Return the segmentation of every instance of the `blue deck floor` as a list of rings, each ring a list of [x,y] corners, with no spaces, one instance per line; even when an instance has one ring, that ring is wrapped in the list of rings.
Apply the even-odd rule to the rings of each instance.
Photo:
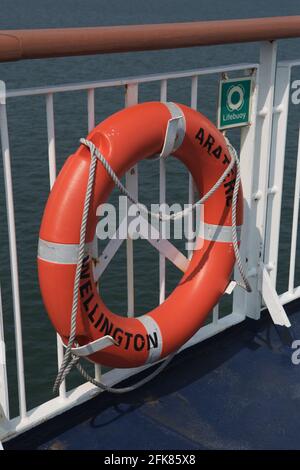
[[[138,449],[154,450],[173,449],[300,449],[300,367],[291,363],[291,349],[269,320],[267,313],[259,322],[249,320],[178,355],[164,373],[152,382],[135,392],[118,397],[102,394],[91,401],[72,410],[5,444],[4,448],[17,449],[103,449],[107,450]],[[295,302],[288,307],[295,339],[300,339],[300,302]]]

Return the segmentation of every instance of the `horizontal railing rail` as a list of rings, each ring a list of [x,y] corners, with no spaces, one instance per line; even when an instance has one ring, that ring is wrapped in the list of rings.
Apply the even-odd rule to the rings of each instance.
[[[43,58],[137,51],[141,51],[180,48],[211,45],[260,41],[271,41],[277,39],[300,37],[300,16],[284,16],[278,17],[181,23],[137,25],[82,28],[50,29],[20,30],[0,30],[0,62]]]
[[[50,93],[59,93],[75,91],[79,91],[120,86],[127,86],[137,84],[141,84],[166,80],[171,80],[183,78],[191,78],[195,76],[199,76],[234,72],[236,71],[256,69],[258,68],[258,63],[240,63],[223,66],[218,66],[174,72],[154,74],[149,74],[142,76],[111,79],[78,83],[69,83],[60,85],[36,87],[32,88],[26,88],[6,91],[6,98],[11,98],[28,96],[43,95]]]

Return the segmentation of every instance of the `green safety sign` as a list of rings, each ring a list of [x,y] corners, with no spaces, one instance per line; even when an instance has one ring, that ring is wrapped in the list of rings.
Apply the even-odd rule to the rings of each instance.
[[[218,114],[218,128],[223,129],[248,125],[250,123],[251,109],[252,85],[253,81],[251,77],[247,77],[243,78],[239,78],[224,80],[220,81],[219,91]]]

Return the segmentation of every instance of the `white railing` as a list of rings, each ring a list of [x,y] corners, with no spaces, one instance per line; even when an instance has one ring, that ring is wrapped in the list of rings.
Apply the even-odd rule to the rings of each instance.
[[[46,103],[49,173],[50,189],[55,181],[56,173],[55,116],[52,96],[62,93],[87,90],[87,127],[89,131],[95,126],[95,90],[100,88],[125,87],[125,107],[138,103],[139,84],[157,82],[160,86],[160,99],[165,102],[168,97],[168,84],[170,80],[180,78],[191,78],[191,93],[190,106],[197,109],[198,82],[202,76],[237,72],[254,75],[255,81],[252,108],[251,125],[240,129],[240,156],[245,208],[245,220],[242,233],[241,255],[254,289],[250,295],[238,287],[234,290],[232,298],[232,313],[221,318],[218,305],[214,308],[211,322],[203,327],[198,332],[183,348],[187,348],[244,320],[247,316],[258,320],[263,305],[260,266],[262,262],[269,272],[274,287],[276,281],[285,143],[288,110],[291,62],[276,64],[276,43],[262,43],[260,55],[260,64],[246,63],[130,78],[7,91],[2,81],[0,91],[1,135],[9,241],[18,386],[19,416],[10,419],[8,393],[15,393],[7,382],[2,304],[0,297],[0,439],[6,439],[35,426],[39,423],[89,399],[100,391],[88,382],[68,392],[64,383],[60,386],[59,395],[31,410],[27,410],[25,387],[21,315],[18,268],[18,259],[15,228],[11,166],[11,155],[9,143],[9,128],[7,120],[7,100],[25,96],[44,95]],[[300,296],[300,287],[294,287],[294,281],[300,183],[300,154],[299,150],[291,248],[290,278],[288,291],[280,297],[281,302],[285,303]],[[134,315],[134,283],[133,240],[126,239],[128,315]],[[109,385],[113,385],[149,366],[132,369],[114,369],[102,375],[100,366],[95,366],[95,376]],[[165,254],[160,251],[159,264],[159,302],[164,302],[166,277]],[[166,202],[166,169],[164,160],[159,161],[159,203]],[[126,174],[126,184],[131,193],[138,197],[138,167]],[[62,345],[57,340],[57,360],[59,368],[63,355]],[[194,193],[191,175],[189,181],[189,202],[193,201]],[[114,251],[101,261],[107,264],[114,255],[119,246],[114,245]],[[95,243],[95,257],[97,248]]]
[[[271,160],[270,163],[268,193],[269,199],[266,234],[265,257],[265,263],[269,267],[270,277],[275,287],[278,269],[278,252],[281,218],[281,206],[283,194],[284,170],[284,166],[286,158],[286,144],[288,125],[288,116],[290,107],[291,73],[293,67],[300,66],[300,60],[298,61],[282,61],[277,64],[276,73],[276,84],[274,97]],[[300,172],[300,129],[298,132],[298,144],[294,143],[295,149],[298,148],[297,155],[295,153],[296,165],[296,172],[293,207],[291,239],[289,258],[290,258],[289,266],[288,287],[287,291],[280,295],[282,304],[292,301],[300,297],[300,290],[299,286],[295,286],[295,275],[297,240],[299,221]]]

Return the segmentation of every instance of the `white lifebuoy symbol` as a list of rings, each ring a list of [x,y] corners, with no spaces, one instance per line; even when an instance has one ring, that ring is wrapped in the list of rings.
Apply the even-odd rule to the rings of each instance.
[[[231,111],[235,111],[239,110],[242,106],[244,102],[244,90],[242,86],[240,85],[233,85],[229,90],[227,96],[227,104],[226,102],[227,108]],[[235,93],[239,94],[239,98],[237,102],[232,102],[232,98]]]

